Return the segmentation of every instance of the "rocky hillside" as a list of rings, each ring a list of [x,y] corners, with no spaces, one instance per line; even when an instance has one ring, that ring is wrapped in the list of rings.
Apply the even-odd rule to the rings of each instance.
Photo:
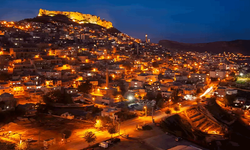
[[[243,54],[250,55],[250,40],[242,40],[226,41],[222,41],[207,43],[197,43],[193,44],[187,43],[183,43],[167,40],[163,40],[159,41],[159,44],[169,49],[170,50],[179,50],[192,51],[205,52],[205,51],[213,53],[221,53],[225,51],[226,52],[242,53]]]
[[[95,24],[102,26],[108,29],[113,27],[112,23],[103,19],[100,19],[100,17],[94,15],[88,14],[83,14],[78,12],[74,12],[58,11],[52,11],[41,9],[40,8],[38,16],[49,15],[47,16],[64,15],[71,19],[75,22],[79,23],[80,24],[88,23]]]
[[[37,22],[46,24],[49,23],[55,24],[55,22],[58,22],[63,23],[69,25],[71,24],[76,25],[80,25],[86,27],[90,27],[92,29],[99,29],[103,28],[103,27],[97,24],[89,23],[80,24],[76,22],[75,22],[71,19],[64,15],[59,14],[52,16],[45,15],[39,16],[32,18],[22,20],[17,23],[30,22]],[[113,27],[109,28],[107,30],[108,33],[122,33],[119,30]]]

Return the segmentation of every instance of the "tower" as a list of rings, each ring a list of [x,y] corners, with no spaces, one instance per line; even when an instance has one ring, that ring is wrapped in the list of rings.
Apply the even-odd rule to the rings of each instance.
[[[139,55],[139,44],[137,44],[137,55]]]
[[[109,81],[109,77],[108,68],[106,68],[106,86],[108,89]]]
[[[145,42],[147,43],[148,42],[147,35],[146,33],[145,38]]]

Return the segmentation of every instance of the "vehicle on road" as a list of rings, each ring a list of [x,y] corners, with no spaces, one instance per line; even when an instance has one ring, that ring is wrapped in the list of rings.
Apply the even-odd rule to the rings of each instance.
[[[180,137],[176,137],[175,140],[177,142],[183,139]]]
[[[108,148],[108,146],[109,146],[107,142],[102,142],[98,145],[103,148]]]

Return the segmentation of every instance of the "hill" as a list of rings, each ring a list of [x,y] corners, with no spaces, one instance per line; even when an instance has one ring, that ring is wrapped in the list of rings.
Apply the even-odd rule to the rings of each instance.
[[[169,49],[170,50],[179,50],[190,51],[205,52],[205,51],[213,53],[219,53],[228,52],[241,53],[246,55],[250,55],[250,40],[242,40],[226,41],[222,41],[206,43],[197,43],[193,44],[189,43],[183,43],[174,41],[166,40],[160,40],[159,43],[159,45],[161,45]]]
[[[59,11],[52,11],[41,9],[40,8],[38,16],[49,15],[47,16],[64,15],[71,19],[75,22],[80,23],[78,24],[90,23],[99,25],[108,29],[113,27],[112,22],[104,20],[105,19],[102,19],[98,16],[93,15],[89,14],[83,14],[79,12],[75,12]]]
[[[103,28],[103,27],[97,24],[88,23],[80,24],[76,22],[75,22],[71,19],[64,15],[58,14],[57,15],[51,16],[45,15],[39,16],[32,18],[26,19],[19,21],[19,23],[26,22],[38,22],[46,24],[46,23],[50,23],[54,24],[56,22],[64,23],[69,25],[70,24],[77,25],[85,27],[88,27],[92,29],[99,29]],[[107,30],[108,33],[122,33],[119,30],[113,27],[109,28]]]

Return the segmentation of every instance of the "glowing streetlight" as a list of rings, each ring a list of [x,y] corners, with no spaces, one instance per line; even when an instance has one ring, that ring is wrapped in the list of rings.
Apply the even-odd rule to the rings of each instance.
[[[102,123],[101,120],[97,119],[99,120],[96,120],[95,127],[97,128],[101,128],[102,127]]]
[[[146,106],[142,107],[145,109],[145,116],[147,116],[147,107]]]
[[[131,96],[128,96],[128,100],[132,101],[134,99],[133,96],[129,95]]]

